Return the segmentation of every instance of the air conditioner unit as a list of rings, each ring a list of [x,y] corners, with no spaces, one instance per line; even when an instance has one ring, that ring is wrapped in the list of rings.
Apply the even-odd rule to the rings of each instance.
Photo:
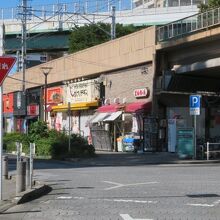
[[[119,97],[115,98],[114,97],[114,102],[115,104],[119,104],[120,102],[120,101]]]
[[[123,97],[122,102],[122,104],[125,104],[127,102],[125,97],[124,99]]]
[[[105,99],[104,103],[105,105],[109,105],[110,103],[110,99],[108,98],[109,99]]]

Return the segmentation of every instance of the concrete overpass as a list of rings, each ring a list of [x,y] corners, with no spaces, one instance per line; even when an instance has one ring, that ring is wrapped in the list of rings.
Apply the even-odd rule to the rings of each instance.
[[[27,48],[28,52],[55,51],[66,51],[68,47],[68,38],[70,30],[77,25],[79,26],[93,22],[103,22],[111,23],[111,6],[109,0],[107,6],[105,1],[100,1],[105,5],[98,5],[94,0],[95,9],[91,9],[88,5],[66,4],[62,4],[38,6],[30,7],[28,15],[27,28],[30,38],[27,44]],[[121,0],[116,6],[116,22],[121,23],[125,25],[129,24],[140,25],[159,25],[164,24],[189,16],[198,12],[197,5],[170,7],[146,8],[145,5],[133,9],[133,4],[128,5],[125,0]],[[19,18],[19,11],[15,8],[8,9],[1,9],[0,14],[1,22],[5,22],[6,40],[6,53],[15,53],[20,47],[21,22]]]
[[[161,118],[173,117],[185,120],[185,126],[192,127],[192,117],[189,113],[189,95],[196,94],[201,94],[201,114],[198,118],[197,126],[198,136],[201,140],[210,140],[216,142],[220,142],[215,137],[219,136],[220,89],[220,46],[219,42],[220,38],[220,19],[219,15],[220,9],[218,8],[204,13],[174,22],[158,28],[157,29],[156,63],[155,98],[157,105],[157,111]],[[208,138],[215,138],[213,140]]]

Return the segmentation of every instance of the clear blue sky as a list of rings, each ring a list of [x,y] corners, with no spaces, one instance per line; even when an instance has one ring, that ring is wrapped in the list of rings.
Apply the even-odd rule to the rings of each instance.
[[[88,5],[96,4],[96,1],[103,2],[100,4],[103,4],[107,6],[108,1],[109,1],[110,5],[111,3],[113,4],[117,7],[119,4],[120,0],[46,0],[27,0],[29,6],[40,5],[44,5],[60,3],[70,3],[74,4],[74,2],[88,2]],[[20,5],[21,0],[0,0],[0,8],[5,8],[16,7],[19,5]],[[122,4],[122,10],[124,7],[124,9],[130,6],[131,2],[131,0],[121,0]]]
[[[64,3],[68,2],[72,2],[74,1],[68,0],[59,0],[61,1],[55,0],[46,0],[48,1],[42,0],[28,0],[28,4],[31,5],[40,5],[51,4],[59,2],[64,2]],[[2,8],[15,7],[19,5],[21,0],[1,0],[0,3],[0,8]]]

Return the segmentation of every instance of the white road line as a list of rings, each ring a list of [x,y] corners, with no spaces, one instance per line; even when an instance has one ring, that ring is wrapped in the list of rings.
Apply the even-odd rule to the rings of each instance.
[[[125,220],[154,220],[152,219],[148,219],[144,218],[146,219],[135,218],[135,219],[130,216],[131,215],[125,214],[120,214],[121,217]]]
[[[84,199],[84,197],[73,197],[73,199]]]
[[[130,203],[134,203],[149,204],[156,204],[157,202],[158,201],[153,201],[147,200],[149,201],[145,200],[133,200],[119,199],[99,199],[101,200],[113,202],[119,202]]]
[[[60,196],[58,197],[56,198],[58,199],[72,199],[72,196]]]
[[[214,207],[214,205],[212,204],[189,204],[191,203],[187,204],[187,205],[192,206],[205,207]]]
[[[213,207],[219,204],[220,204],[220,200],[218,200],[216,201],[211,204],[205,204],[193,203],[189,203],[186,205],[191,206],[204,207]]]
[[[103,182],[115,185],[115,186],[103,189],[106,190],[110,190],[123,187],[132,186],[146,185],[151,184],[155,184],[160,183],[155,181],[153,182],[149,182],[137,183],[127,184],[123,184],[115,182],[107,181],[103,181]]]

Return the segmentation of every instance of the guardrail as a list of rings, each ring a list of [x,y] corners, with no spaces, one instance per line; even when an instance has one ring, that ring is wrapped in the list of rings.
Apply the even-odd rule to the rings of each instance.
[[[169,23],[163,26],[157,28],[157,42],[161,42],[170,40],[176,38],[191,34],[207,28],[210,27],[220,24],[220,8],[216,8],[206,12],[197,14],[192,16]]]
[[[206,157],[207,155],[207,160],[209,160],[210,154],[211,153],[220,153],[220,148],[218,150],[214,149],[216,150],[211,150],[210,152],[210,145],[219,145],[220,146],[220,143],[213,143],[207,142],[206,144],[207,148],[206,155],[207,153]]]

